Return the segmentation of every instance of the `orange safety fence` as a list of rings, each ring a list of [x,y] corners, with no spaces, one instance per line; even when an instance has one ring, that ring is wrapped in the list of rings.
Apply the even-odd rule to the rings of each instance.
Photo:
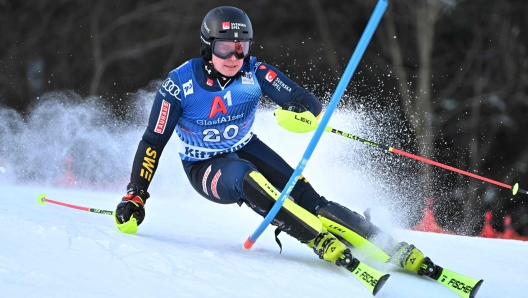
[[[484,224],[481,231],[477,236],[479,237],[490,238],[508,239],[517,240],[528,241],[528,236],[523,236],[517,233],[511,226],[511,216],[507,214],[504,218],[504,232],[500,232],[494,229],[491,224],[492,216],[491,211],[487,211],[484,215]],[[435,221],[434,214],[432,209],[433,203],[433,199],[428,199],[422,220],[412,228],[412,230],[426,232],[449,234],[458,234],[442,227]]]

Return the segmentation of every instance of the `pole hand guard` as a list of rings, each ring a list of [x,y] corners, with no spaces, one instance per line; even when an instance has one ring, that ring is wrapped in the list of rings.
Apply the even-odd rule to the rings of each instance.
[[[281,108],[277,108],[274,112],[274,114],[279,125],[289,131],[297,133],[304,133],[313,131],[317,129],[319,123],[314,115],[310,111],[306,110],[302,112],[297,112]]]

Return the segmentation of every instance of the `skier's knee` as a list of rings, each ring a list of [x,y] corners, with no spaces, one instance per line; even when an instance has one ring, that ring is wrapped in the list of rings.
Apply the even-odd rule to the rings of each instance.
[[[242,190],[245,173],[254,170],[254,166],[249,162],[239,159],[229,162],[220,168],[217,172],[204,176],[204,181],[208,181],[208,176],[213,175],[210,183],[211,187],[212,196],[219,199],[217,203],[226,204],[237,203],[243,196],[243,192]]]

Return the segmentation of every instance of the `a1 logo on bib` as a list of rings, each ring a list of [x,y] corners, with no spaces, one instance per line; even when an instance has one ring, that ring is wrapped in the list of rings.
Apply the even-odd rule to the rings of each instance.
[[[242,77],[242,84],[254,84],[254,80],[253,75],[251,72],[245,72],[245,73]]]

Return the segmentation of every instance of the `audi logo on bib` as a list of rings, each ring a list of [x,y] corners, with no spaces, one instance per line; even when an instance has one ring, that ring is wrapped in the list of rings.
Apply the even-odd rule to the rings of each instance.
[[[178,85],[176,85],[174,81],[173,81],[169,78],[168,78],[162,83],[162,87],[170,94],[176,98],[179,99],[178,96],[180,92],[180,89]]]

